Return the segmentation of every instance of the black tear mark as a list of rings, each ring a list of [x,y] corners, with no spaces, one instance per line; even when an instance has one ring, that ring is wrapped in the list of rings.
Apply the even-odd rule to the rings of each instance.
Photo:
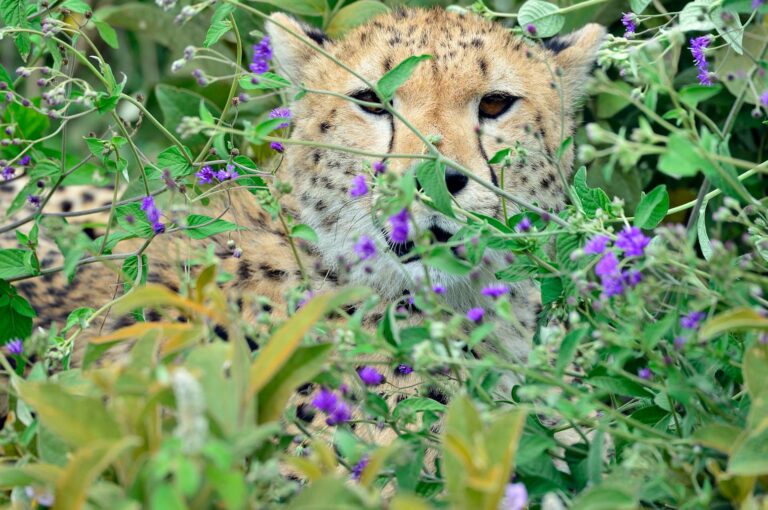
[[[477,133],[477,143],[483,159],[486,162],[490,172],[491,180],[494,186],[498,186],[498,179],[495,171],[492,165],[490,164],[489,159],[483,145],[480,133]]]
[[[427,391],[426,397],[430,399],[434,400],[444,405],[446,405],[449,401],[449,397],[437,387],[429,387]]]
[[[224,341],[228,341],[229,339],[228,331],[222,326],[218,324],[217,323],[214,327],[214,333],[218,336]]]
[[[305,32],[307,36],[320,46],[323,46],[329,39],[326,34],[321,31],[317,29],[311,28],[305,28]]]
[[[325,133],[329,130],[331,126],[329,122],[325,121],[324,121],[320,123],[320,129],[321,133]],[[318,154],[316,150],[315,154]]]

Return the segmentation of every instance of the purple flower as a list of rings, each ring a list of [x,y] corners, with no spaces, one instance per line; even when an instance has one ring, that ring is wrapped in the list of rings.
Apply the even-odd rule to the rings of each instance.
[[[520,232],[525,232],[529,231],[532,225],[530,218],[524,216],[516,226],[516,230]]]
[[[365,366],[358,369],[358,374],[360,378],[366,385],[371,386],[375,386],[381,384],[384,380],[384,376],[380,373],[374,368],[370,366]]]
[[[356,175],[352,180],[352,186],[350,190],[350,195],[353,197],[359,197],[365,195],[368,191],[368,187],[364,175]]]
[[[331,412],[329,416],[326,420],[326,423],[331,426],[342,424],[348,421],[351,417],[351,411],[349,407],[344,401],[339,402],[335,409]]]
[[[368,455],[363,455],[359,461],[353,466],[352,471],[352,480],[359,481],[364,469],[368,464],[370,459]]]
[[[598,235],[593,238],[587,242],[584,248],[584,253],[592,255],[599,254],[604,252],[610,240],[607,236],[602,235]]]
[[[405,364],[399,364],[397,368],[396,369],[398,373],[403,375],[407,375],[413,372],[413,367],[409,365]]]
[[[216,176],[215,172],[214,172],[210,166],[203,166],[195,175],[198,179],[198,183],[201,185],[207,184],[211,184]]]
[[[27,199],[30,205],[38,209],[41,205],[41,198],[39,195],[35,195],[29,194],[31,195],[28,195]]]
[[[3,180],[9,180],[14,177],[15,173],[15,168],[10,166],[6,166],[2,171],[2,176]]]
[[[405,243],[407,240],[409,231],[408,218],[409,218],[407,209],[404,208],[398,213],[388,218],[388,220],[392,228],[390,235],[391,241],[395,243]]]
[[[614,252],[607,252],[595,266],[595,272],[597,276],[602,277],[616,276],[618,273],[618,259]]]
[[[312,405],[318,410],[328,414],[332,413],[338,405],[339,399],[337,395],[331,391],[325,388],[322,388],[312,401]]]
[[[624,284],[631,288],[637,286],[642,280],[643,276],[641,272],[637,270],[626,270],[621,272],[621,279]]]
[[[616,246],[624,252],[626,256],[643,256],[645,248],[650,242],[650,238],[644,235],[640,229],[636,227],[627,227],[617,235]]]
[[[698,75],[699,82],[703,85],[712,85],[712,80],[709,72],[708,63],[706,59],[705,50],[709,45],[711,41],[710,36],[706,35],[690,39],[690,49],[696,66],[699,72]]]
[[[479,307],[471,309],[467,311],[466,317],[471,321],[476,322],[476,323],[481,321],[485,313],[484,309]]]
[[[281,154],[284,152],[285,148],[283,144],[279,142],[273,142],[270,144],[270,148],[276,152]]]
[[[272,58],[273,54],[270,44],[270,40],[269,36],[265,36],[258,44],[253,46],[254,55],[252,62],[249,67],[250,71],[258,75],[264,74],[269,68],[269,62]]]
[[[482,289],[481,294],[484,296],[495,298],[498,298],[508,293],[510,289],[507,285],[503,284],[494,284],[486,286]]]
[[[511,483],[506,486],[504,497],[499,507],[500,510],[522,510],[526,507],[528,500],[528,494],[525,485],[521,483]]]
[[[354,246],[354,250],[361,260],[366,260],[375,256],[377,252],[376,247],[374,241],[370,238],[364,235],[362,235]]]
[[[680,319],[680,324],[682,328],[694,330],[699,328],[700,323],[706,316],[705,312],[698,311],[694,311],[696,312],[691,312]]]
[[[679,336],[678,336],[674,338],[673,343],[675,349],[678,350],[682,350],[682,349],[687,341],[685,337]]]
[[[633,13],[624,13],[621,22],[625,27],[626,31],[624,37],[627,38],[631,37],[635,34],[637,27],[636,19]]]
[[[286,119],[292,119],[292,114],[289,108],[283,107],[279,107],[272,110],[269,115],[269,119],[275,119],[279,118]],[[280,129],[289,127],[290,122],[285,122],[278,125],[276,129]]]
[[[760,96],[760,103],[764,106],[768,107],[768,89],[762,92]]]
[[[383,174],[386,170],[386,163],[382,161],[377,161],[373,163],[372,167],[375,174],[378,175]]]
[[[227,164],[224,170],[219,170],[216,174],[216,178],[220,181],[224,181],[229,180],[236,179],[239,175],[234,165]]]
[[[652,377],[652,372],[649,367],[644,367],[638,371],[638,377],[645,380],[650,380]]]
[[[148,196],[143,199],[141,208],[145,213],[148,220],[152,225],[153,232],[156,234],[160,234],[165,232],[165,225],[160,220],[161,213],[155,204],[153,196]]]
[[[535,25],[529,23],[529,24],[526,25],[526,32],[530,35],[535,37],[537,34],[537,30],[535,26]]]
[[[752,9],[757,9],[760,7],[764,4],[764,0],[752,0]]]
[[[432,291],[436,294],[440,295],[445,294],[446,290],[445,286],[438,284],[434,284],[436,285],[433,285]]]
[[[31,156],[29,155],[24,155],[18,162],[19,165],[22,166],[28,166],[31,162]]]
[[[613,296],[622,294],[624,291],[624,286],[622,277],[612,276],[608,276],[601,278],[603,290],[602,296],[607,298]]]
[[[23,352],[23,343],[21,339],[13,339],[6,344],[6,348],[9,354],[14,355],[21,355]]]

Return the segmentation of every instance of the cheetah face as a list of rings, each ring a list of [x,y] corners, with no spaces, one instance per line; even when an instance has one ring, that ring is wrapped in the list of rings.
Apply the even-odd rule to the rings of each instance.
[[[550,210],[564,206],[564,192],[557,164],[566,176],[570,171],[572,156],[570,152],[556,162],[561,141],[571,135],[574,109],[604,33],[603,28],[592,24],[576,33],[550,42],[549,48],[514,37],[506,28],[478,17],[437,10],[401,10],[377,18],[336,42],[282,14],[273,15],[268,26],[279,67],[296,83],[303,83],[307,89],[331,94],[309,92],[292,105],[295,128],[291,138],[315,142],[321,146],[289,145],[282,177],[292,179],[301,205],[302,219],[318,232],[321,252],[327,264],[354,257],[352,246],[362,234],[376,240],[380,254],[372,275],[361,270],[355,277],[388,293],[398,294],[425,270],[417,258],[406,259],[406,265],[395,262],[410,246],[389,243],[385,218],[375,218],[376,189],[359,198],[350,196],[353,177],[364,173],[364,163],[383,159],[330,149],[338,146],[371,153],[394,155],[386,159],[388,171],[402,173],[420,161],[400,155],[424,155],[424,144],[408,125],[381,108],[359,105],[344,98],[349,97],[378,104],[377,95],[360,79],[305,43],[310,40],[370,83],[375,83],[388,71],[410,56],[427,54],[433,57],[421,64],[394,96],[393,105],[415,129],[432,138],[441,153],[474,173],[477,177]],[[496,194],[452,168],[446,168],[446,184],[456,203],[463,209],[494,217],[502,217],[501,199]],[[459,224],[420,204],[414,204],[412,221],[417,231],[431,230],[437,241],[444,241],[460,228]],[[496,152],[508,147],[524,149],[525,157],[516,159],[506,170],[488,163]],[[432,279],[452,288],[467,285],[464,280],[433,272]],[[508,202],[509,215],[517,210]]]

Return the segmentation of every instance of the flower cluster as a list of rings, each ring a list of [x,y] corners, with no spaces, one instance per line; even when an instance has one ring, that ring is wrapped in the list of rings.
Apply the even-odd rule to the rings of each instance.
[[[312,401],[312,405],[317,409],[327,415],[326,423],[330,426],[340,425],[348,421],[351,417],[351,410],[348,404],[341,399],[337,394],[323,387]]]
[[[292,118],[292,114],[290,109],[286,107],[279,107],[272,110],[269,115],[269,119],[286,119],[287,121],[282,123],[278,125],[276,129],[286,128],[290,126],[290,119]]]
[[[388,218],[391,226],[390,238],[393,243],[405,243],[408,239],[409,229],[408,218],[409,220],[408,210],[404,208],[398,213]]]
[[[272,49],[270,45],[270,40],[269,36],[265,36],[259,43],[253,46],[254,53],[252,62],[249,66],[250,71],[255,74],[260,75],[266,73],[269,68],[269,61],[272,59],[273,55]]]
[[[350,196],[356,198],[364,195],[368,193],[368,186],[364,175],[358,175],[352,178],[352,184],[350,188]]]
[[[624,13],[622,17],[621,21],[625,28],[626,29],[624,37],[629,38],[635,35],[637,28],[637,21],[635,15],[632,13]]]
[[[198,183],[201,185],[213,183],[215,181],[221,182],[236,179],[239,175],[233,164],[227,164],[225,169],[219,169],[218,171],[214,171],[210,166],[203,166],[195,175],[198,179]]]
[[[361,260],[366,260],[375,257],[377,252],[375,243],[369,236],[362,235],[354,246],[354,250],[355,252]]]
[[[22,340],[17,338],[10,341],[6,344],[6,349],[9,354],[18,356],[23,353],[23,344]]]
[[[710,45],[711,38],[707,35],[690,39],[690,49],[694,59],[694,62],[699,72],[698,77],[700,84],[709,86],[713,84],[708,65],[705,53],[706,48]]]
[[[588,241],[583,251],[588,254],[604,254],[595,266],[595,274],[600,278],[604,297],[609,297],[622,294],[628,288],[634,287],[643,279],[640,271],[629,268],[621,269],[619,258],[614,251],[606,251],[610,242],[606,236],[598,235]],[[624,257],[640,257],[644,255],[646,247],[651,239],[644,235],[638,227],[627,227],[617,235],[615,247],[622,252]]]
[[[144,211],[148,220],[152,225],[153,232],[156,234],[160,234],[165,232],[165,225],[160,220],[161,214],[160,210],[156,206],[153,196],[148,196],[143,199],[141,206],[141,210]]]
[[[384,376],[373,367],[369,366],[364,366],[358,369],[358,375],[365,384],[369,386],[376,386],[382,384],[384,381]]]

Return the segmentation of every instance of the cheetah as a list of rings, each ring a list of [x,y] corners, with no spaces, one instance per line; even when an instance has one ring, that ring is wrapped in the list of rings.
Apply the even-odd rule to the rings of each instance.
[[[504,264],[503,254],[490,253],[488,265],[471,277],[446,274],[408,255],[413,242],[392,243],[390,224],[375,217],[376,190],[359,197],[350,197],[351,182],[364,165],[383,161],[387,171],[399,176],[418,163],[414,158],[394,156],[424,154],[424,141],[413,129],[428,137],[444,156],[471,171],[476,180],[449,166],[445,172],[445,184],[455,204],[464,210],[505,221],[501,197],[482,182],[489,183],[549,211],[557,211],[567,203],[560,173],[569,176],[573,161],[573,148],[557,155],[564,139],[573,134],[579,104],[606,30],[592,23],[576,32],[538,44],[512,34],[507,28],[477,16],[441,10],[401,9],[377,17],[335,41],[285,14],[273,14],[266,23],[278,69],[293,82],[327,94],[307,93],[293,101],[292,143],[287,143],[276,176],[294,190],[280,199],[286,213],[317,232],[317,242],[300,242],[296,251],[282,225],[262,208],[248,192],[233,187],[210,202],[204,213],[237,223],[244,228],[236,233],[238,252],[232,249],[230,234],[220,234],[201,241],[190,241],[177,233],[158,236],[148,247],[149,281],[162,283],[176,292],[182,289],[181,276],[195,269],[185,262],[194,247],[212,246],[223,270],[233,278],[224,284],[227,293],[244,298],[264,297],[263,307],[242,307],[244,319],[251,322],[266,310],[280,319],[288,314],[285,295],[303,283],[302,272],[308,273],[310,292],[321,293],[350,283],[373,288],[385,303],[400,300],[428,273],[431,283],[445,288],[444,300],[459,311],[489,304],[479,291]],[[101,263],[82,267],[70,284],[59,273],[16,283],[16,287],[40,312],[38,326],[62,325],[73,307],[104,304],[118,295],[123,286],[113,267]],[[517,329],[502,330],[488,350],[515,361],[525,362],[540,306],[539,293],[533,282],[517,284],[510,298],[523,332]],[[359,77],[373,83],[404,60],[415,55],[430,55],[395,93],[391,104],[410,125],[380,106],[378,96]],[[461,223],[415,201],[409,219],[414,230],[444,242],[460,229]],[[371,266],[347,263],[361,235],[374,240],[379,254]],[[503,177],[489,158],[503,149],[514,146],[525,150],[526,158],[517,160]],[[96,335],[130,324],[131,317],[108,316],[92,323],[87,334]],[[396,374],[392,368],[383,375],[395,386],[419,387],[416,374]],[[369,314],[363,325],[374,329],[382,314]],[[446,395],[430,390],[427,396],[443,401]],[[380,157],[355,155],[354,151],[384,155]],[[309,425],[318,417],[304,416]],[[343,67],[327,59],[333,55]]]

